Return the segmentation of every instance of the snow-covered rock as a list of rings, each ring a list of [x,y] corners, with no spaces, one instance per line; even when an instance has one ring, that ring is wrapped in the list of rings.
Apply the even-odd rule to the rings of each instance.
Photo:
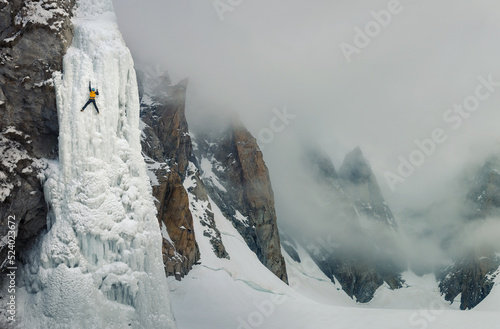
[[[46,227],[47,206],[39,176],[46,167],[48,161],[57,157],[58,127],[55,92],[53,82],[53,73],[62,70],[62,59],[74,33],[71,18],[75,1],[62,0],[36,1],[9,0],[0,2],[0,184],[0,240],[4,241],[9,230],[8,217],[15,223],[16,247],[16,259],[20,261],[26,249]],[[0,268],[4,268],[6,262],[7,250],[0,245]],[[6,298],[0,298],[0,327],[4,327],[3,318],[5,308],[2,303]]]

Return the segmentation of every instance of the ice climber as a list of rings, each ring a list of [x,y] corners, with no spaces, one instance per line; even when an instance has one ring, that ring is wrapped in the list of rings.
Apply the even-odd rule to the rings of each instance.
[[[89,80],[89,91],[90,93],[88,102],[87,102],[81,110],[82,113],[86,107],[92,102],[97,112],[98,115],[99,113],[99,111],[97,106],[95,100],[96,95],[99,95],[98,90],[95,90],[97,89],[91,87],[91,84]]]

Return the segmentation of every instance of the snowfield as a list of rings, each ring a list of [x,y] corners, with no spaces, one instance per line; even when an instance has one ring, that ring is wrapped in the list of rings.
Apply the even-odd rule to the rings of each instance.
[[[216,205],[210,200],[220,234],[231,260],[217,258],[214,254],[208,239],[201,234],[203,229],[195,214],[194,226],[201,253],[201,265],[197,265],[181,282],[169,278],[172,306],[179,329],[249,329],[254,328],[277,329],[410,329],[456,329],[465,328],[497,329],[500,322],[500,294],[493,292],[475,311],[459,311],[459,303],[449,304],[440,296],[435,278],[431,275],[419,277],[407,271],[404,275],[407,287],[394,291],[385,286],[380,287],[372,301],[367,304],[357,304],[345,294],[338,283],[334,284],[321,271],[303,249],[297,248],[302,263],[294,262],[284,250],[290,285],[284,284],[260,263],[256,256],[248,247],[241,236]],[[203,205],[190,192],[190,203],[203,210]],[[192,182],[185,182],[186,189]]]

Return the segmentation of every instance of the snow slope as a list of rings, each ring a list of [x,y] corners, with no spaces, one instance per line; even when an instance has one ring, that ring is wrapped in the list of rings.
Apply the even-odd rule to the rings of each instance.
[[[201,254],[201,265],[196,265],[190,273],[180,282],[170,279],[172,305],[179,329],[247,329],[254,328],[277,329],[398,329],[417,328],[452,329],[471,328],[496,329],[500,320],[500,300],[496,300],[495,312],[459,311],[457,304],[450,305],[440,296],[435,278],[431,276],[418,277],[411,273],[405,273],[404,277],[408,287],[393,291],[384,286],[377,291],[373,300],[367,305],[357,304],[342,291],[340,285],[334,285],[315,264],[306,252],[299,247],[297,251],[301,259],[300,264],[294,261],[284,252],[290,284],[286,285],[262,265],[229,220],[225,218],[214,202],[210,201],[215,220],[230,259],[220,259],[215,256],[208,239],[202,234],[203,228],[200,221],[209,202],[198,200],[193,194],[189,192],[190,208],[193,213],[194,227]],[[191,177],[187,177],[184,184],[187,190],[195,184]]]
[[[73,20],[75,29],[73,42],[63,60],[64,74],[55,80],[60,131],[59,144],[59,163],[47,171],[44,188],[50,208],[48,219],[48,231],[31,253],[29,262],[23,270],[24,285],[19,292],[23,305],[20,316],[24,328],[176,328],[170,308],[168,285],[162,263],[160,231],[144,161],[141,155],[139,121],[139,102],[136,78],[132,59],[118,29],[111,0],[80,0]],[[90,79],[99,90],[97,101],[100,111],[98,116],[91,104],[83,113],[79,110],[88,99],[88,83]]]

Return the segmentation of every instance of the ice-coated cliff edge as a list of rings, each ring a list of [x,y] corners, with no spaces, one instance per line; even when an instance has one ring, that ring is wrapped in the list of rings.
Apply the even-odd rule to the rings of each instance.
[[[170,308],[169,293],[162,261],[160,232],[140,144],[138,89],[132,58],[119,32],[111,0],[80,0],[73,21],[75,29],[73,42],[63,60],[63,75],[55,79],[60,130],[59,145],[59,162],[52,165],[45,178],[44,190],[49,204],[48,231],[32,249],[28,263],[22,270],[23,285],[19,294],[23,303],[20,316],[25,328],[176,328]],[[79,111],[87,100],[89,80],[100,90],[97,100],[100,114],[90,105],[83,113]]]

